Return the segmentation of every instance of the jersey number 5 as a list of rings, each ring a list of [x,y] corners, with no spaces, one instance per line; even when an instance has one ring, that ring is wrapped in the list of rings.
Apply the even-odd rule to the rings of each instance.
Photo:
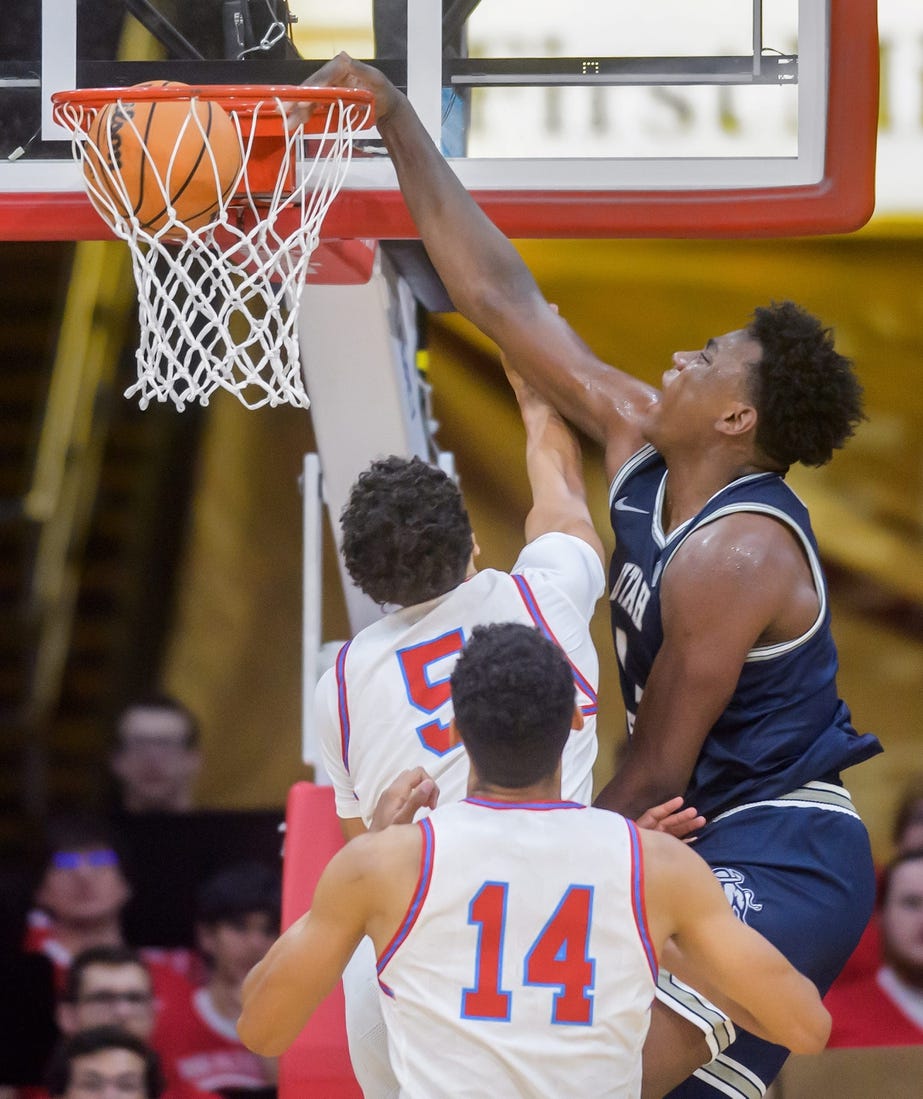
[[[439,637],[398,651],[397,655],[409,700],[413,707],[428,715],[434,715],[450,701],[450,679],[451,669],[446,670],[441,678],[431,678],[432,666],[440,661],[456,657],[464,646],[464,635],[461,629],[455,629]],[[416,728],[417,735],[426,749],[441,756],[459,745],[450,741],[449,723],[433,717]]]
[[[592,887],[573,885],[567,889],[556,908],[526,953],[523,968],[523,985],[555,987],[550,1023],[562,1025],[591,1025],[593,1010],[594,959],[588,956],[592,901]],[[500,988],[509,883],[487,881],[470,902],[468,923],[479,925],[474,986],[462,992],[461,1015],[465,1018],[506,1021],[510,1020],[513,992]]]

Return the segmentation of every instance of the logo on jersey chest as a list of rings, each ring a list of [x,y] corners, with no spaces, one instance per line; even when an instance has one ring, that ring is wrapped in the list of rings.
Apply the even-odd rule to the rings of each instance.
[[[625,562],[610,594],[610,601],[615,602],[628,614],[637,629],[641,630],[643,616],[651,595],[650,589],[645,581],[640,567],[630,562]]]

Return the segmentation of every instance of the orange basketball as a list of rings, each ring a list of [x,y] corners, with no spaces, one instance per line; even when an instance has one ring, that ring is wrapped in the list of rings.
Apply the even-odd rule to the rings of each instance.
[[[240,143],[233,123],[220,104],[199,100],[131,101],[129,88],[120,102],[113,103],[101,110],[91,125],[84,153],[83,173],[90,186],[89,197],[100,214],[112,224],[114,212],[106,207],[107,199],[121,217],[136,216],[143,229],[152,234],[163,228],[169,220],[168,201],[181,225],[194,230],[208,222],[233,187],[241,166]],[[174,82],[158,81],[134,86],[185,86]]]

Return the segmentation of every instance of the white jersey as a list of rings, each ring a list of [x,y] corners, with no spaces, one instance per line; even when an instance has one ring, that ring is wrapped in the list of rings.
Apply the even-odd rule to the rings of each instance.
[[[564,802],[513,804],[472,799],[437,809],[418,825],[424,837],[419,882],[400,928],[377,962],[392,1065],[404,1099],[450,1095],[455,1099],[542,1099],[571,1095],[605,1099],[633,1099],[640,1095],[642,1048],[649,1024],[657,964],[644,915],[642,855],[636,826],[617,814]]]
[[[335,788],[337,814],[342,818],[360,818],[368,825],[381,794],[402,770],[421,765],[438,782],[442,805],[465,797],[469,766],[464,748],[448,739],[452,713],[449,678],[457,658],[474,626],[513,621],[535,626],[562,648],[573,668],[578,702],[586,719],[582,730],[572,732],[563,754],[562,796],[586,804],[592,797],[592,769],[597,753],[596,722],[599,661],[588,629],[594,607],[606,584],[601,561],[587,543],[571,535],[553,531],[526,545],[510,574],[494,570],[482,570],[451,591],[431,601],[395,611],[366,628],[340,650],[334,667],[321,678],[315,696],[315,718],[324,764]]]

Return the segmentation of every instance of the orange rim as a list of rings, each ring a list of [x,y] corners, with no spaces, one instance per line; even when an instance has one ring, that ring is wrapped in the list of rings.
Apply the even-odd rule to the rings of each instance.
[[[195,99],[217,103],[227,111],[246,117],[252,115],[263,105],[277,102],[310,104],[314,108],[303,123],[306,132],[321,132],[326,128],[328,116],[337,114],[350,107],[367,107],[370,112],[367,126],[374,122],[372,93],[359,89],[281,85],[190,85],[170,83],[153,85],[79,89],[53,93],[52,100],[57,110],[69,105],[100,110],[118,101],[133,102],[188,101]],[[256,117],[271,119],[274,113],[264,113]]]

